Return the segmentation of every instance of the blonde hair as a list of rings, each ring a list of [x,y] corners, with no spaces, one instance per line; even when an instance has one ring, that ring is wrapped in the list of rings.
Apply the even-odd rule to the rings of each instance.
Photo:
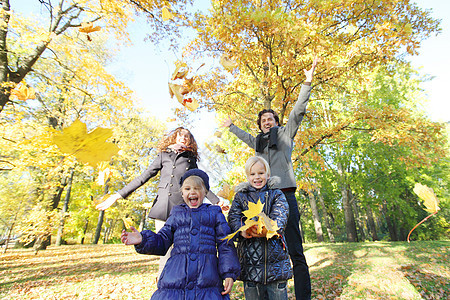
[[[252,156],[254,157],[250,157],[245,164],[245,171],[247,178],[250,174],[250,171],[253,166],[257,163],[259,162],[263,164],[267,174],[269,178],[271,174],[269,165],[267,161],[263,158],[258,156]]]
[[[184,185],[185,187],[185,184],[190,184],[194,186],[201,186],[206,194],[207,192],[207,190],[203,180],[198,176],[193,175],[188,177],[184,180],[182,185],[180,189],[181,191]]]

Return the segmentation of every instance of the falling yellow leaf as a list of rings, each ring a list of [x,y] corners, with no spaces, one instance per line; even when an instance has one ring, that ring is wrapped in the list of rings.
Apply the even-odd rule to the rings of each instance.
[[[11,96],[12,98],[16,98],[19,100],[35,99],[36,98],[34,89],[30,87],[27,86],[27,84],[23,82],[17,87],[11,91]]]
[[[416,183],[413,190],[418,196],[420,198],[424,201],[424,205],[427,206],[425,210],[431,213],[433,213],[437,212],[440,208],[438,207],[439,201],[435,195],[433,189],[432,189],[425,185],[419,184],[421,183]]]
[[[198,101],[194,98],[185,98],[181,103],[187,108],[191,111],[195,111],[199,106],[199,105]]]
[[[181,85],[169,83],[169,91],[172,99],[175,94],[175,96],[180,103],[183,103],[183,95],[181,93],[182,86]]]
[[[78,27],[79,32],[86,33],[90,33],[101,30],[101,27],[99,26],[94,27],[92,22],[82,22],[79,28]]]
[[[221,191],[218,192],[217,195],[218,196],[231,201],[234,197],[235,194],[234,187],[230,187],[230,185],[226,184],[224,184]]]
[[[125,228],[128,229],[131,227],[135,227],[134,224],[134,222],[132,218],[130,217],[128,217],[124,218],[126,217],[122,218]]]
[[[228,54],[223,54],[221,58],[220,59],[220,63],[226,70],[230,72],[234,70],[238,65],[236,61],[231,58]]]
[[[104,186],[106,182],[110,177],[112,175],[112,171],[109,167],[109,164],[105,162],[101,162],[97,165],[99,165],[99,172],[98,176],[96,180],[96,183],[101,186]]]
[[[110,160],[112,156],[118,153],[119,149],[115,144],[105,141],[112,136],[112,130],[105,128],[97,128],[87,134],[87,129],[85,124],[79,120],[76,120],[72,125],[64,129],[63,133],[54,135],[53,140],[56,145],[60,148],[62,152],[75,155],[79,161],[95,166],[98,162]]]
[[[173,15],[167,7],[163,7],[162,10],[162,17],[163,21],[165,21],[169,20],[173,18]]]
[[[172,75],[171,79],[174,80],[178,79],[182,79],[188,74],[189,68],[188,68],[186,63],[182,62],[177,62],[176,64],[176,68]]]

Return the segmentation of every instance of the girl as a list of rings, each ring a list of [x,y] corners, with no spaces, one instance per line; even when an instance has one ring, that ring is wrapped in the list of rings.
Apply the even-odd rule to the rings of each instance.
[[[248,182],[239,184],[236,190],[236,194],[228,215],[228,221],[232,231],[237,231],[244,223],[246,218],[243,213],[248,207],[249,202],[257,203],[259,199],[264,205],[263,210],[267,216],[276,222],[279,228],[278,235],[267,240],[266,235],[267,231],[264,227],[261,233],[257,233],[257,228],[253,227],[246,231],[242,231],[238,239],[237,249],[241,268],[240,280],[244,281],[244,293],[246,299],[288,299],[287,292],[287,280],[293,276],[284,236],[284,230],[287,224],[289,208],[285,197],[281,190],[272,188],[277,184],[278,177],[270,177],[270,169],[266,160],[261,157],[250,157],[245,164],[245,170]]]
[[[185,203],[174,207],[163,228],[157,233],[147,230],[140,233],[132,227],[132,232],[123,231],[121,238],[122,242],[127,245],[135,245],[136,252],[144,254],[164,255],[173,243],[172,254],[164,268],[157,285],[158,289],[153,295],[151,299],[203,299],[207,300],[222,299],[229,299],[229,293],[236,278],[239,274],[239,263],[233,243],[227,243],[223,238],[230,233],[230,229],[219,206],[203,203],[204,198],[209,188],[209,179],[206,173],[198,169],[193,169],[186,172],[181,179],[181,193]]]
[[[197,144],[191,132],[187,129],[179,126],[159,142],[158,147],[159,152],[156,158],[147,170],[116,193],[107,198],[105,201],[95,207],[100,210],[104,210],[108,208],[118,200],[126,198],[150,179],[155,176],[160,172],[160,176],[157,195],[149,212],[149,217],[155,219],[155,227],[157,232],[162,228],[170,213],[173,207],[183,203],[183,200],[180,193],[180,178],[186,171],[197,167],[198,156],[197,149]],[[166,256],[160,258],[159,274],[162,270],[165,263],[170,255],[170,251],[168,251]],[[213,193],[209,193],[208,197],[211,202],[215,204],[220,201]]]

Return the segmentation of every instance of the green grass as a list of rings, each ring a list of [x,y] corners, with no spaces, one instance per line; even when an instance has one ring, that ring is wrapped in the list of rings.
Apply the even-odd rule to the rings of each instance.
[[[312,281],[313,299],[446,299],[450,293],[450,241],[430,241],[428,242],[382,242],[339,244],[304,244],[305,253],[310,269]],[[0,256],[0,299],[149,299],[156,288],[156,275],[158,267],[158,257],[135,254],[134,248],[122,245],[78,245],[76,246],[52,246],[36,255],[30,249],[10,249]],[[243,299],[242,283],[236,282],[231,295],[231,299]],[[289,297],[293,299],[293,281],[289,280]]]

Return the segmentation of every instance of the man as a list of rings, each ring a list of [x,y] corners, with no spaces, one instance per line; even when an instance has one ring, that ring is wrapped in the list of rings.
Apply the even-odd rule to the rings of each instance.
[[[316,57],[310,70],[303,69],[306,77],[305,81],[301,88],[300,94],[285,126],[281,127],[279,123],[279,118],[277,113],[270,109],[265,109],[259,112],[257,122],[259,128],[262,132],[255,137],[235,126],[229,118],[223,121],[222,125],[229,128],[230,131],[249,146],[255,150],[257,156],[261,156],[268,161],[272,175],[280,177],[281,181],[279,187],[285,195],[289,205],[289,215],[288,222],[285,233],[289,254],[293,264],[294,280],[296,299],[311,299],[311,285],[309,271],[303,251],[301,234],[299,227],[299,222],[300,216],[295,195],[296,183],[291,156],[292,154],[294,138],[306,112],[306,107],[309,99],[314,71],[318,61]]]

